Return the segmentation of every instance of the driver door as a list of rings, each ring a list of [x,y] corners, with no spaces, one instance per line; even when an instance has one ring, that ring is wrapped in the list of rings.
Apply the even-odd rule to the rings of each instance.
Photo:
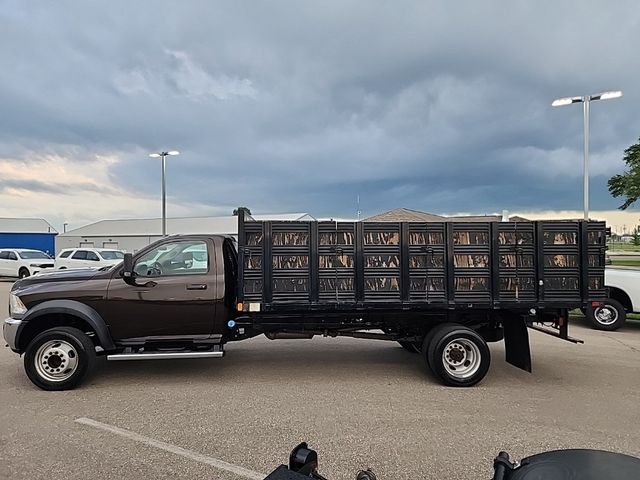
[[[211,334],[215,315],[217,293],[215,255],[213,255],[213,244],[206,238],[200,239],[170,239],[139,255],[134,259],[135,285],[128,284],[120,276],[119,272],[115,272],[109,286],[107,306],[109,327],[115,340],[150,337],[188,338],[199,336],[205,337]],[[198,261],[194,261],[194,252],[197,252]]]

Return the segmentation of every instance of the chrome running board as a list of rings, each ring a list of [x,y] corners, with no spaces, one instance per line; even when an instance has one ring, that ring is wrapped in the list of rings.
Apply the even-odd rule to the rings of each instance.
[[[107,355],[107,360],[112,361],[135,360],[153,360],[176,359],[210,358],[219,358],[224,356],[224,351],[218,350],[214,351],[201,351],[179,352],[157,352],[135,353],[123,353]]]

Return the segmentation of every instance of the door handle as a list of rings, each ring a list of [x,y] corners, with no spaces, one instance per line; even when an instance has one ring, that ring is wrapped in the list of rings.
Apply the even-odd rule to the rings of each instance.
[[[207,285],[205,284],[188,284],[186,288],[188,290],[205,290],[207,289]]]

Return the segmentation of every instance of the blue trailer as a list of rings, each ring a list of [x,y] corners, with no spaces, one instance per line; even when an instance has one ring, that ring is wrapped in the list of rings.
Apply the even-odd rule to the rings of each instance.
[[[11,248],[34,249],[43,251],[53,256],[55,255],[55,240],[58,233],[48,222],[42,219],[0,218],[0,248]]]

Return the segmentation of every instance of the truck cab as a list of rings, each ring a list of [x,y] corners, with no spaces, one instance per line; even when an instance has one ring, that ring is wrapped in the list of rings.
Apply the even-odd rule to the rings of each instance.
[[[15,283],[10,293],[10,318],[5,321],[3,328],[5,340],[12,350],[36,361],[37,367],[27,369],[27,374],[36,385],[48,389],[63,389],[74,383],[81,372],[80,357],[94,358],[95,346],[102,353],[108,353],[112,360],[129,358],[137,353],[142,358],[151,358],[149,352],[167,357],[167,346],[178,356],[182,353],[196,352],[198,356],[221,356],[223,337],[228,319],[232,318],[235,293],[235,252],[232,239],[214,235],[168,236],[131,257],[134,276],[123,276],[123,263],[99,269],[64,270],[25,279]],[[61,347],[50,341],[47,348],[35,350],[29,346],[40,345],[42,338],[54,337],[62,332]],[[233,271],[225,276],[225,266]]]

